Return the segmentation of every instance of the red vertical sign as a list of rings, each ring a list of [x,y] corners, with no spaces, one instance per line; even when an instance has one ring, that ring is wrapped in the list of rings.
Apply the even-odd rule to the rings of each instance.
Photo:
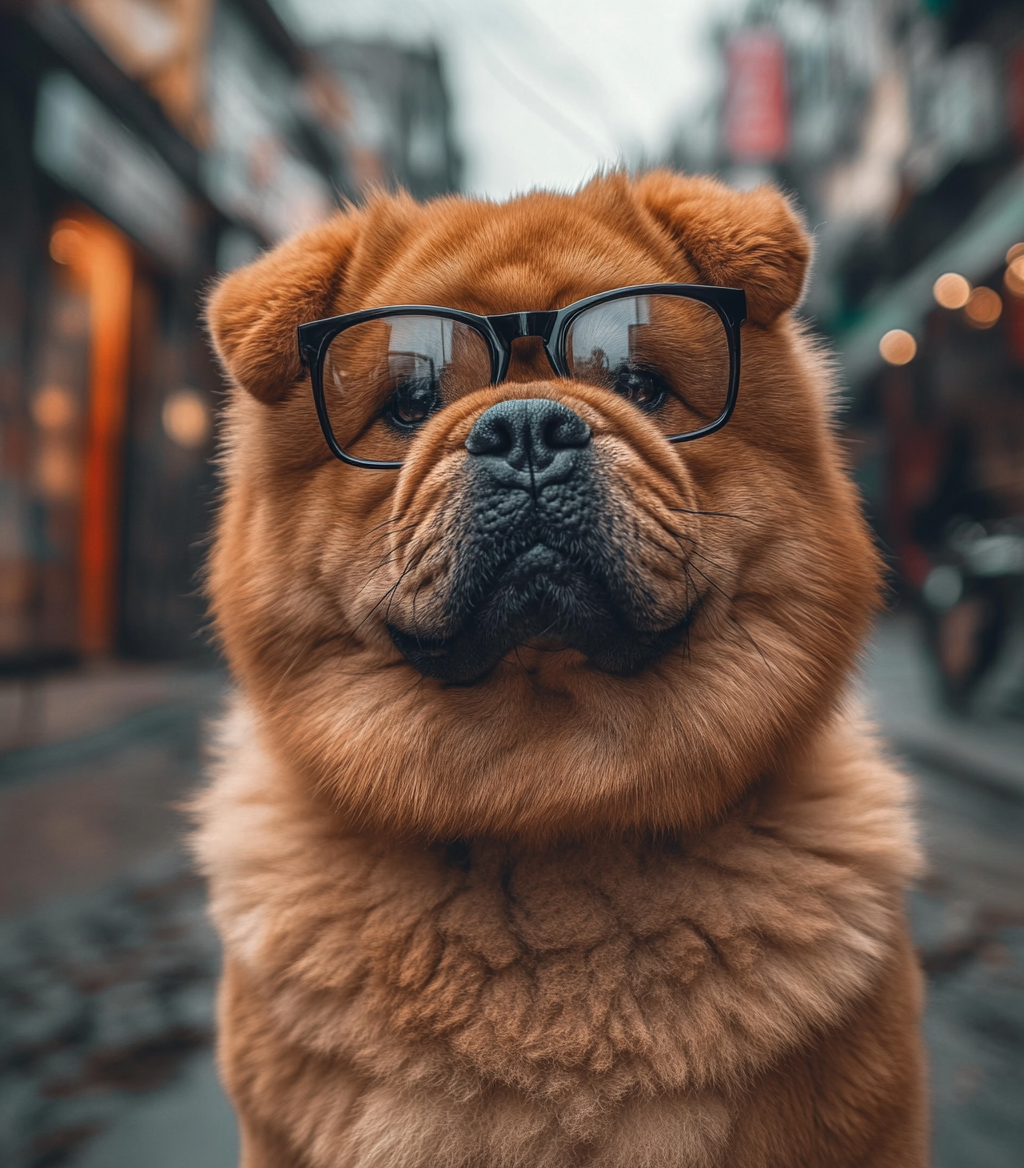
[[[728,82],[726,97],[725,135],[728,152],[735,161],[764,163],[777,162],[786,156],[789,143],[789,117],[785,49],[779,34],[768,26],[738,30],[730,39],[727,48]]]

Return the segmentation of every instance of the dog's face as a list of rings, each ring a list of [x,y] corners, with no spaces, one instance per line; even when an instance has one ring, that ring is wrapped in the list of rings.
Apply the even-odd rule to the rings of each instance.
[[[229,411],[225,499],[210,579],[218,626],[237,678],[260,714],[270,747],[324,787],[356,823],[440,839],[485,833],[540,837],[597,831],[693,829],[801,746],[835,703],[876,600],[877,564],[828,428],[825,371],[788,312],[800,293],[808,255],[806,238],[782,198],[768,189],[740,195],[713,183],[660,173],[632,183],[620,175],[596,181],[575,196],[530,195],[501,206],[453,199],[423,206],[387,197],[298,238],[227,278],[213,295],[208,316],[218,352],[237,388]],[[556,377],[538,339],[516,341],[506,382],[490,386],[485,369],[441,410],[354,391],[336,404],[335,428],[355,435],[384,424],[382,409],[401,410],[402,469],[369,471],[334,459],[321,434],[294,338],[298,323],[388,304],[434,304],[486,315],[552,309],[616,287],[670,281],[739,286],[747,291],[749,323],[742,330],[743,372],[736,411],[724,429],[694,442],[670,445],[658,386],[636,381],[616,392],[593,379]],[[697,327],[659,360],[700,364],[703,336]]]

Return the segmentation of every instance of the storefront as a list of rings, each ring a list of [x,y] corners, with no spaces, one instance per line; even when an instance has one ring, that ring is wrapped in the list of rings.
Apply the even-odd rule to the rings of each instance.
[[[212,485],[207,462],[211,449],[215,372],[197,325],[197,290],[215,273],[212,261],[221,224],[214,210],[174,167],[83,79],[80,58],[55,52],[53,40],[26,22],[11,21],[3,30],[4,101],[0,137],[7,172],[0,201],[0,669],[19,670],[103,655],[180,656],[200,652],[201,603],[196,595],[197,543],[208,528]]]

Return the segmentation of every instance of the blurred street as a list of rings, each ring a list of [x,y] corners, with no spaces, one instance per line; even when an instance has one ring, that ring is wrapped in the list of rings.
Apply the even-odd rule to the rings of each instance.
[[[232,1168],[236,1151],[234,1119],[214,1076],[211,1055],[213,994],[218,962],[216,942],[204,916],[203,891],[182,850],[182,803],[200,776],[202,722],[216,710],[224,679],[211,669],[127,667],[31,684],[6,683],[0,695],[7,751],[0,757],[0,881],[4,896],[0,935],[0,1163],[15,1168]],[[930,874],[910,899],[915,935],[930,984],[926,1034],[931,1053],[936,1168],[1019,1168],[1024,1132],[1024,760],[1024,725],[951,720],[937,709],[916,625],[905,617],[889,617],[878,630],[867,665],[867,700],[896,750],[918,776],[922,826],[930,860]]]

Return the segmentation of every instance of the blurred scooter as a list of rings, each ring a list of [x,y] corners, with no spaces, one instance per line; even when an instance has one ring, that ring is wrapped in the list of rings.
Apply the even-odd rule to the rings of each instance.
[[[941,698],[952,712],[967,713],[981,684],[995,667],[1022,608],[1024,573],[1024,516],[983,523],[958,516],[947,525],[933,565],[922,585],[920,598],[926,631],[926,643],[938,676]]]

